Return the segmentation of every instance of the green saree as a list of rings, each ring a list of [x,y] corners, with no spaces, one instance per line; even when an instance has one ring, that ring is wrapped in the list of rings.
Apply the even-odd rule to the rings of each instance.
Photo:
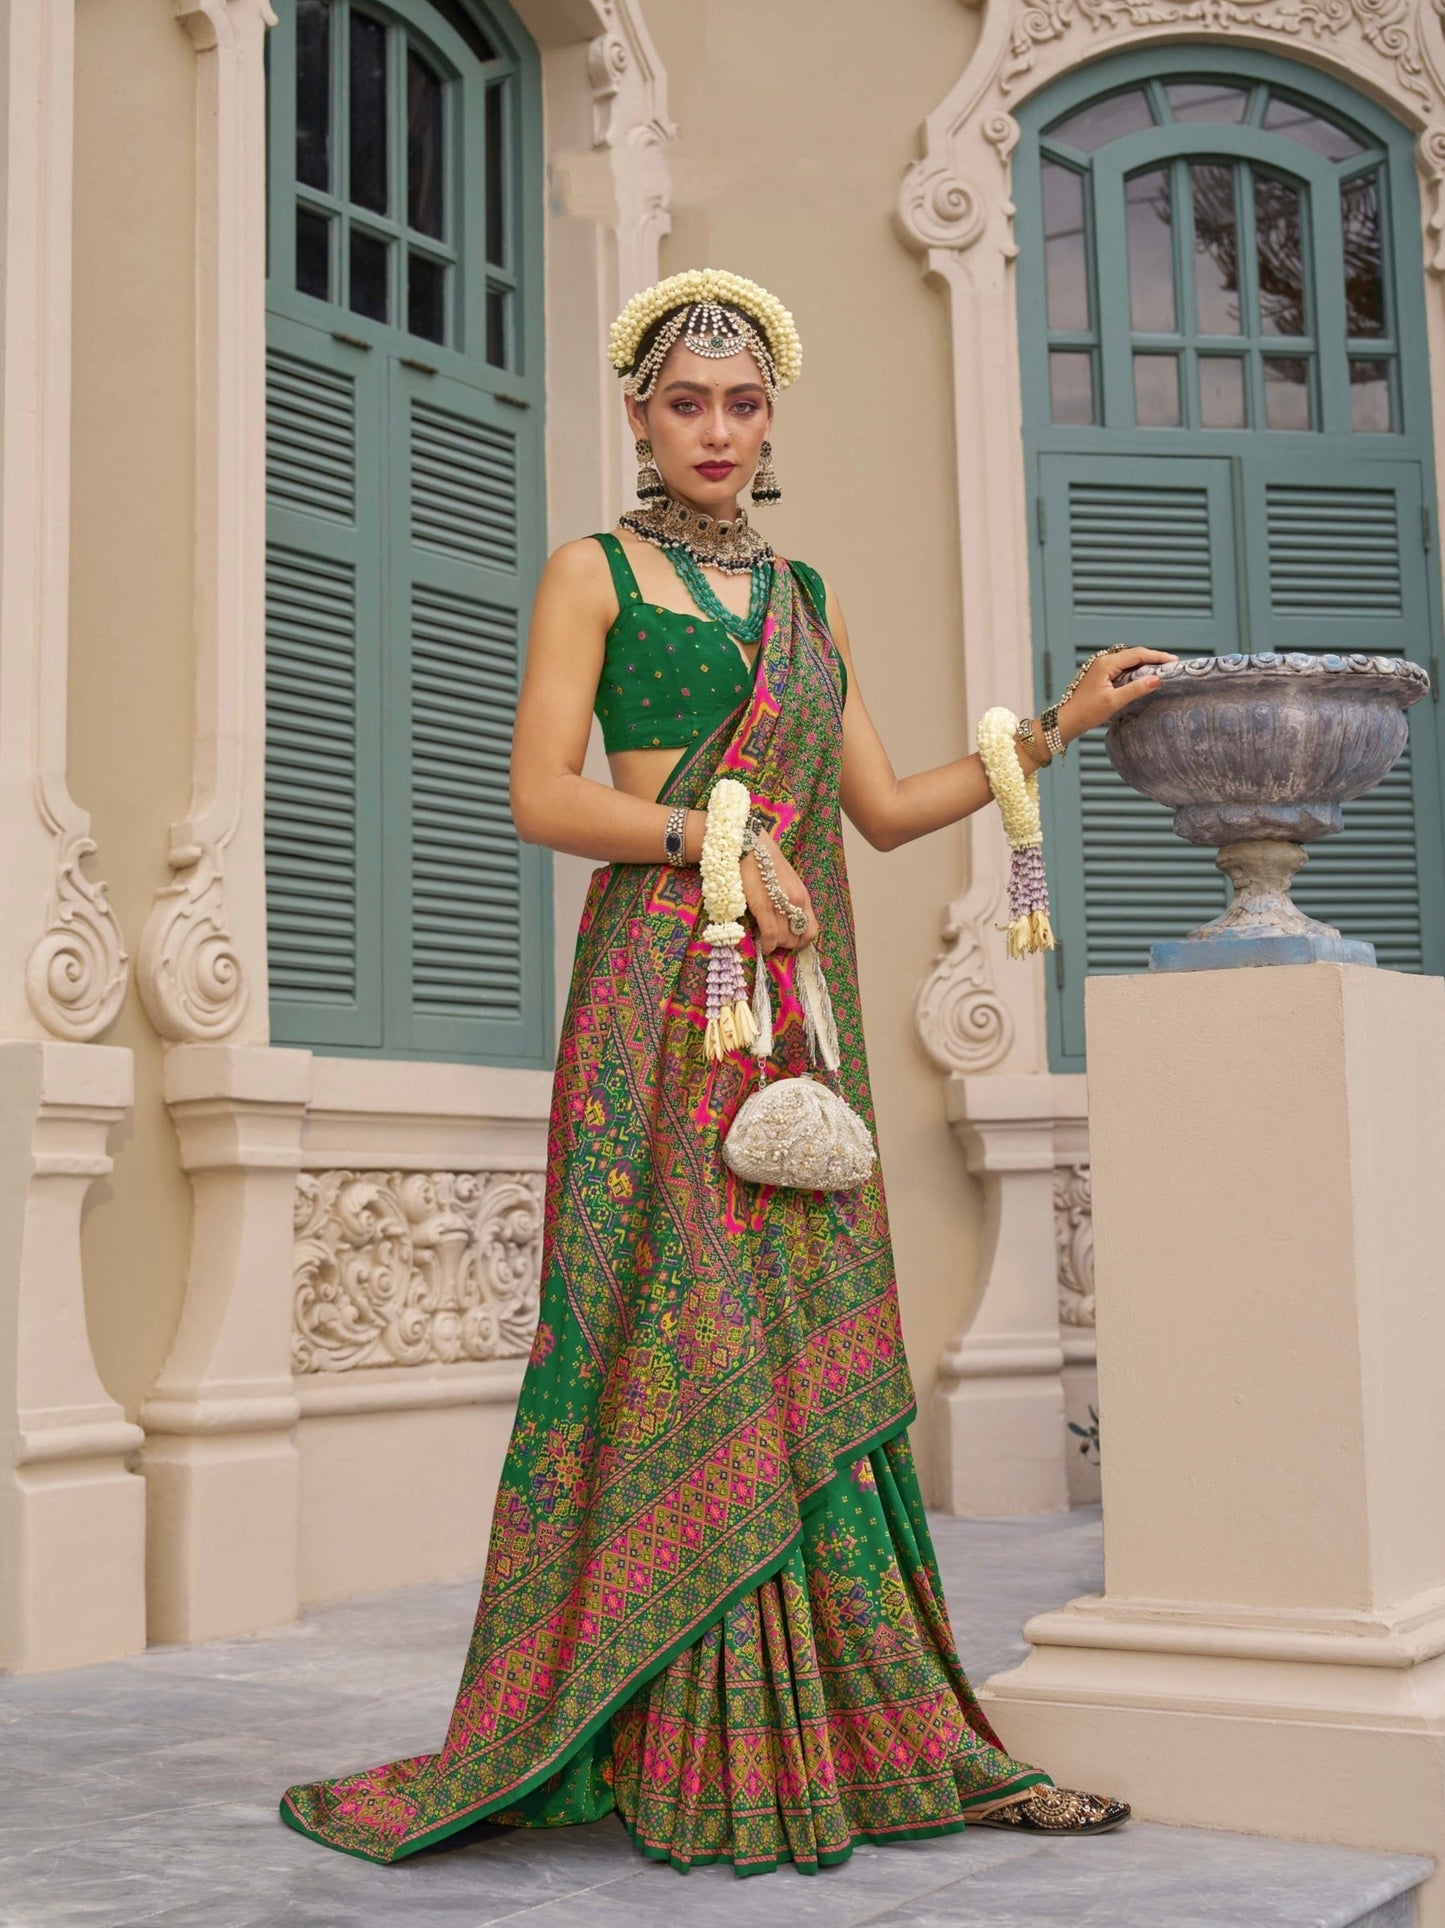
[[[616,1808],[642,1852],[683,1867],[723,1858],[744,1874],[792,1860],[803,1871],[845,1858],[854,1844],[957,1830],[969,1812],[1049,1780],[1008,1755],[979,1708],[957,1657],[907,1441],[915,1400],[904,1354],[881,1174],[856,1191],[821,1194],[743,1184],[723,1164],[719,1144],[738,1106],[763,1078],[808,1070],[790,952],[748,959],[771,974],[776,1045],[766,1066],[742,1052],[710,1064],[702,1051],[706,963],[698,870],[661,864],[603,866],[589,885],[559,1049],[549,1126],[540,1317],[497,1497],[478,1614],[441,1750],[286,1791],[282,1818],[321,1843],[376,1861],[395,1862],[483,1817],[528,1826],[585,1821]],[[700,808],[720,775],[740,778],[813,896],[843,1058],[834,1084],[873,1129],[839,807],[843,669],[825,624],[779,564],[751,692],[737,710],[680,758],[659,798]]]

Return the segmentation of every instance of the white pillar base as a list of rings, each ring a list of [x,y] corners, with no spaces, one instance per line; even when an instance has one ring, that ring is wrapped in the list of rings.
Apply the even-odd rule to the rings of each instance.
[[[132,1104],[132,1060],[128,1049],[71,1043],[0,1040],[0,1398],[14,1457],[0,1476],[0,1667],[17,1672],[39,1671],[132,1655],[145,1645],[144,1562],[145,1488],[129,1467],[143,1436],[106,1392],[95,1370],[86,1329],[80,1253],[80,1215],[90,1185],[112,1170],[106,1136]]]
[[[149,1632],[153,1641],[192,1642],[257,1631],[293,1620],[298,1612],[300,1486],[296,1434],[298,1408],[291,1371],[294,1200],[311,1071],[310,1053],[261,1047],[189,1045],[172,1048],[166,1059],[166,1096],[180,1136],[182,1166],[191,1175],[195,1198],[191,1264],[181,1322],[170,1354],[141,1415],[147,1436],[142,1462],[150,1500],[147,1567]]]
[[[1054,1203],[1055,1127],[1063,1081],[1048,1077],[984,1074],[950,1079],[949,1116],[972,1170],[983,1180],[986,1212],[985,1249],[979,1295],[971,1322],[943,1351],[934,1403],[936,1448],[935,1487],[941,1509],[957,1516],[1027,1515],[1063,1511],[1069,1505]]]

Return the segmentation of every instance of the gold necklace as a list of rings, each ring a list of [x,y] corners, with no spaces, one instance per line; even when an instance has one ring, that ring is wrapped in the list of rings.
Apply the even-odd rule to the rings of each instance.
[[[758,564],[774,559],[770,544],[749,523],[746,510],[740,505],[733,521],[717,519],[671,497],[665,497],[620,515],[619,525],[646,542],[662,548],[682,550],[701,566],[716,567],[724,572],[748,573]]]

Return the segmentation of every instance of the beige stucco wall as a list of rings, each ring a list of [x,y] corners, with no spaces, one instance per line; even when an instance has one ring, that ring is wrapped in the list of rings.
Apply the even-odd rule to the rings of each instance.
[[[186,810],[192,739],[192,620],[195,51],[169,0],[79,0],[77,27],[69,776],[76,799],[91,812],[99,862],[133,958],[156,889],[167,880],[167,825]],[[189,1185],[178,1168],[174,1134],[160,1094],[161,1046],[133,990],[107,1042],[129,1046],[135,1056],[135,1109],[115,1140],[115,1171],[92,1192],[82,1235],[87,1317],[100,1376],[131,1417],[159,1367],[179,1317],[189,1237]]]
[[[895,235],[890,210],[921,121],[966,59],[976,20],[957,0],[901,0],[889,13],[886,59],[880,56],[878,8],[868,0],[649,0],[644,11],[667,71],[675,121],[673,224],[662,271],[711,261],[756,276],[793,306],[806,344],[807,374],[783,402],[775,439],[786,499],[766,523],[781,549],[812,561],[836,588],[849,615],[860,686],[900,774],[949,759],[966,749],[946,306]],[[167,0],[80,0],[77,80],[75,385],[70,759],[72,786],[93,815],[102,867],[133,953],[164,867],[166,828],[187,803],[192,737],[192,386],[195,55]],[[927,1402],[938,1352],[964,1316],[975,1268],[978,1197],[944,1121],[942,1081],[915,1039],[910,999],[939,946],[939,912],[961,883],[962,839],[949,830],[885,856],[848,834],[871,1062],[909,1348],[924,1414],[917,1440],[928,1463]],[[159,1091],[161,1048],[133,992],[110,1039],[136,1052],[136,1112],[117,1144],[116,1173],[94,1192],[83,1235],[88,1312],[98,1363],[108,1386],[132,1414],[162,1361],[179,1313],[189,1233],[189,1194]],[[566,973],[576,926],[559,904],[558,948]]]
[[[916,156],[918,127],[965,64],[977,18],[954,0],[740,0],[647,0],[646,15],[666,67],[675,121],[673,233],[663,246],[663,272],[713,264],[759,279],[792,308],[804,343],[805,374],[781,400],[774,441],[785,501],[759,516],[780,550],[809,560],[837,591],[848,620],[861,691],[900,776],[966,753],[947,305],[895,234],[890,216],[904,168]],[[932,1445],[927,1410],[937,1356],[966,1313],[979,1232],[978,1193],[945,1122],[943,1079],[922,1051],[911,1020],[912,993],[940,947],[940,911],[961,885],[962,837],[948,830],[882,855],[849,831],[848,855],[858,929],[866,1029],[908,1348],[922,1409],[915,1442],[925,1469]]]

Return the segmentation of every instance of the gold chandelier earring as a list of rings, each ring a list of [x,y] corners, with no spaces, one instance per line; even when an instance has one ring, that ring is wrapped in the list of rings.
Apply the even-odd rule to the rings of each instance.
[[[760,446],[759,463],[754,476],[751,489],[751,499],[756,505],[765,506],[775,503],[781,499],[781,490],[773,464],[773,453],[770,441],[764,440]]]
[[[649,439],[638,439],[635,444],[635,451],[639,469],[636,484],[636,493],[640,501],[649,501],[665,498],[667,493],[662,477],[655,465],[652,448]]]

